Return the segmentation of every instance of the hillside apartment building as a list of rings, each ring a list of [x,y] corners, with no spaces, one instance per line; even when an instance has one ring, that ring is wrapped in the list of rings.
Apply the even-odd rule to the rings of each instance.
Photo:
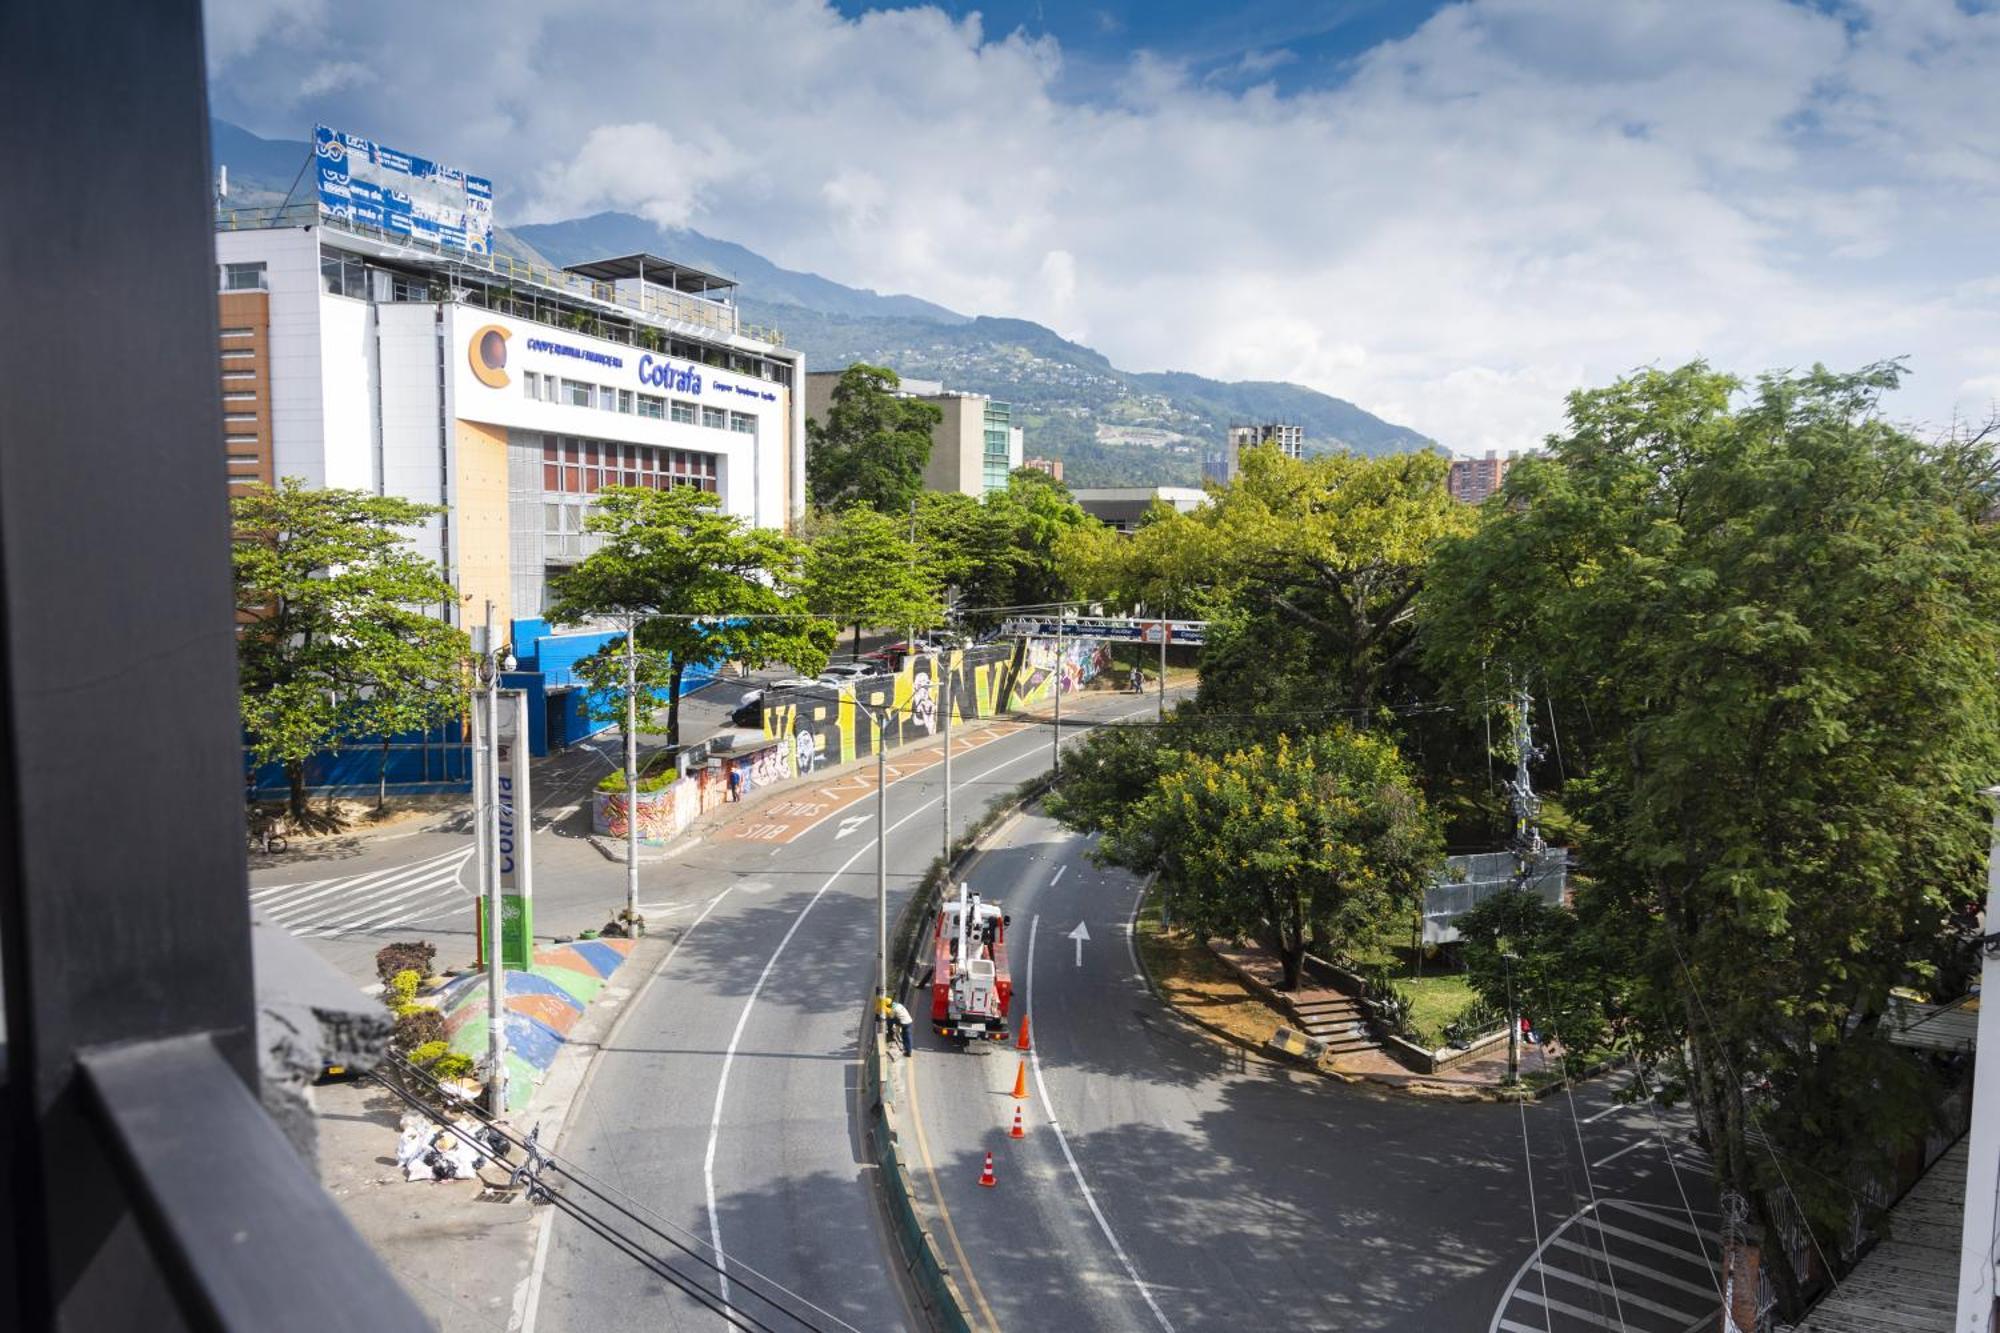
[[[547,727],[533,738],[535,751],[588,734],[569,665],[606,640],[607,634],[555,634],[543,619],[549,578],[587,555],[598,540],[583,530],[597,492],[608,485],[693,486],[718,495],[723,510],[755,526],[781,528],[803,511],[805,446],[801,355],[739,321],[730,280],[649,254],[617,256],[558,270],[449,249],[331,217],[309,207],[221,215],[216,235],[221,382],[230,486],[298,477],[313,487],[346,487],[445,507],[412,537],[415,548],[441,566],[460,599],[437,614],[477,635],[490,601],[498,637],[512,643],[522,669],[509,682],[545,696]]]
[[[932,431],[932,452],[923,480],[924,489],[977,496],[1006,489],[1009,473],[1023,463],[1024,429],[1013,421],[1012,405],[978,394],[946,390],[940,381],[902,378],[897,392],[937,406],[944,415]],[[805,376],[805,417],[824,422],[842,371],[816,371]]]
[[[1483,458],[1467,459],[1453,459],[1450,464],[1447,484],[1448,492],[1453,498],[1465,503],[1478,504],[1501,488],[1506,474],[1514,460],[1514,455],[1501,455],[1489,449]]]
[[[1232,424],[1226,429],[1223,441],[1207,450],[1203,458],[1203,480],[1221,485],[1229,484],[1239,475],[1241,450],[1266,444],[1275,445],[1287,458],[1298,459],[1303,457],[1304,433],[1302,425],[1278,422]]]

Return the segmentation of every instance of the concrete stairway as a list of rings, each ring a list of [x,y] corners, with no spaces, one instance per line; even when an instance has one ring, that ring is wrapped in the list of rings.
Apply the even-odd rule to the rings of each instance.
[[[1370,1034],[1359,1001],[1331,990],[1300,991],[1288,1004],[1304,1033],[1327,1043],[1329,1054],[1339,1055],[1379,1048]]]

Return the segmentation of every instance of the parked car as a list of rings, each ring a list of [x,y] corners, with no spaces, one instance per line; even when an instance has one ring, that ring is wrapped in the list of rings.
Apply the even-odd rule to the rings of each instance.
[[[878,663],[865,660],[831,664],[819,674],[818,683],[829,685],[847,684],[859,679],[884,674],[882,666]]]
[[[774,691],[781,693],[792,690],[815,690],[824,688],[820,681],[802,677],[790,677],[774,681],[763,687],[747,691],[731,714],[730,719],[732,727],[757,728],[763,726],[763,709],[766,695]]]

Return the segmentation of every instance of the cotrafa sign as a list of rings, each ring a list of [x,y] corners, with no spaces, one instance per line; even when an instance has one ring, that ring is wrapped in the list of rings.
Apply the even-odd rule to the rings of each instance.
[[[702,389],[702,379],[698,368],[692,364],[677,367],[671,362],[646,353],[639,358],[637,369],[640,383],[665,390],[699,394]]]

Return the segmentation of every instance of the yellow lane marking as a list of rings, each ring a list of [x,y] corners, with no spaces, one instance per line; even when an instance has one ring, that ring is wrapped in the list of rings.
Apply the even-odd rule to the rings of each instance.
[[[942,1218],[958,1270],[963,1276],[991,1333],[999,1333],[999,1326],[978,1282],[957,1232],[942,1192],[923,1126],[923,1119],[918,1098],[915,1059],[904,1060],[905,1087],[918,1148],[937,1208]]]

